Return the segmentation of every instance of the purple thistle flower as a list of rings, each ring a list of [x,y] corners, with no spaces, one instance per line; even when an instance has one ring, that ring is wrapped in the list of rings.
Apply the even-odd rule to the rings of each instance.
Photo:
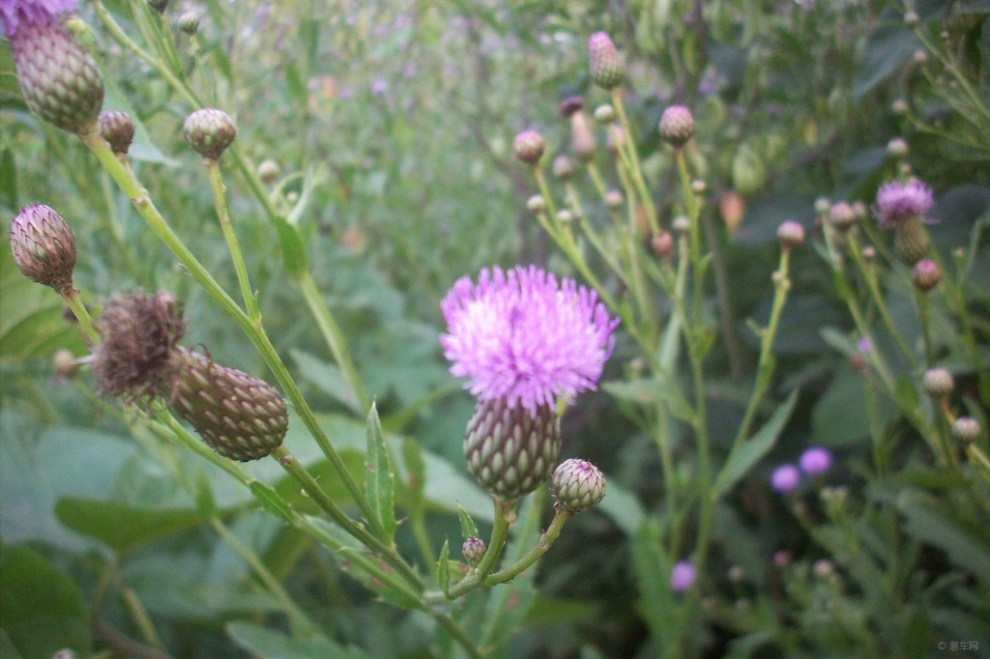
[[[882,185],[877,192],[876,203],[873,210],[880,226],[885,227],[894,226],[906,219],[916,216],[923,216],[934,204],[932,190],[919,180],[914,179],[905,184],[899,181],[891,181]]]
[[[791,464],[784,464],[775,469],[771,476],[771,485],[777,491],[783,493],[788,492],[796,488],[800,480],[801,476],[799,469],[795,466]]]
[[[77,5],[76,0],[1,0],[0,5],[0,23],[2,23],[2,31],[9,37],[13,36],[22,24],[31,24],[47,26],[58,24],[55,15],[74,10]]]
[[[475,285],[468,276],[458,280],[440,304],[450,332],[439,337],[445,356],[452,362],[451,373],[456,377],[469,377],[466,387],[481,401],[504,399],[510,409],[522,405],[535,417],[538,406],[552,406],[556,396],[570,397],[594,387],[614,346],[613,331],[620,321],[611,318],[595,292],[564,278],[559,284],[555,276],[535,266],[518,266],[506,273],[497,267],[482,270]]]
[[[832,458],[831,454],[826,448],[816,446],[809,448],[802,453],[799,460],[800,467],[805,473],[812,474],[816,474],[824,472],[828,470],[831,464]]]
[[[696,577],[696,569],[690,561],[684,560],[676,563],[671,570],[670,579],[670,586],[673,591],[678,592],[684,592],[690,589],[694,582]]]

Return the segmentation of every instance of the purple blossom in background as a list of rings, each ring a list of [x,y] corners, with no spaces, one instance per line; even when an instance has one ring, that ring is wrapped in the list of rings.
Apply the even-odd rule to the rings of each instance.
[[[696,570],[694,566],[690,561],[685,560],[677,562],[673,567],[670,576],[670,586],[673,591],[678,592],[684,592],[690,589],[694,582],[696,577]]]
[[[30,24],[49,25],[57,22],[55,17],[61,13],[74,10],[77,6],[76,0],[0,0],[0,27],[7,36],[13,36],[21,24]]]
[[[880,226],[885,227],[893,226],[909,217],[922,216],[931,208],[934,202],[931,189],[921,181],[913,180],[906,183],[898,181],[891,181],[884,184],[880,187],[877,193],[874,211]]]
[[[799,462],[801,468],[805,473],[812,474],[816,474],[824,472],[828,470],[831,464],[832,458],[831,454],[825,447],[811,447],[804,451],[800,457]]]
[[[451,372],[455,377],[468,377],[466,387],[481,401],[505,399],[511,409],[521,405],[535,415],[538,405],[554,405],[556,396],[571,397],[585,390],[593,389],[614,346],[613,332],[619,321],[611,318],[595,292],[565,278],[558,282],[555,276],[539,268],[518,266],[506,273],[497,267],[482,270],[475,285],[468,276],[458,280],[440,304],[450,331],[439,338],[445,355],[452,363]]]
[[[857,342],[857,347],[860,353],[864,356],[868,355],[872,349],[872,345],[870,339],[866,337],[861,337]]]
[[[376,78],[373,82],[371,86],[371,92],[376,95],[382,95],[386,92],[388,88],[388,84],[386,80],[382,78]]]
[[[777,491],[782,493],[791,491],[797,486],[800,481],[801,475],[799,469],[795,466],[791,464],[784,464],[775,469],[771,476],[771,485]]]

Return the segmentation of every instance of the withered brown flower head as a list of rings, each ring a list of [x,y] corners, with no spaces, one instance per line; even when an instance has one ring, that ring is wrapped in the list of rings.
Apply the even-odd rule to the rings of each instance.
[[[162,292],[150,295],[139,292],[115,297],[105,307],[97,323],[102,339],[94,350],[92,369],[97,378],[99,389],[104,395],[121,397],[129,401],[148,396],[161,395],[168,396],[176,375],[170,356],[186,330],[182,316],[182,306],[170,293]]]
[[[558,107],[559,114],[564,117],[569,117],[576,112],[581,111],[585,105],[583,97],[576,95],[565,98]]]

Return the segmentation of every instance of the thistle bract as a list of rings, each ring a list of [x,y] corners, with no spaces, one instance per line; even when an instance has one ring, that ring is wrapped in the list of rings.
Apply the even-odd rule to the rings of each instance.
[[[32,204],[22,209],[12,221],[10,233],[11,248],[16,265],[26,277],[50,287],[62,294],[70,292],[73,288],[73,272],[76,259],[76,244],[72,230],[62,217],[53,209],[43,204]]]
[[[208,108],[196,111],[190,114],[185,121],[183,129],[183,136],[187,143],[205,159],[210,160],[217,160],[236,138],[236,128],[232,119],[227,113],[217,109]]]
[[[599,86],[605,89],[611,89],[617,86],[623,81],[625,71],[622,59],[609,35],[605,32],[598,32],[591,35],[588,42],[589,64],[589,69],[592,80]]]
[[[579,459],[568,459],[560,464],[554,471],[552,482],[554,495],[558,507],[569,513],[576,513],[596,506],[605,495],[606,481],[600,470],[593,463]]]

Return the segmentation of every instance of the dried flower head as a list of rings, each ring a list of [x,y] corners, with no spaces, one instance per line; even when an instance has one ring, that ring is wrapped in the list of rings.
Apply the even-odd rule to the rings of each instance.
[[[135,126],[130,116],[125,112],[114,110],[110,110],[99,113],[99,126],[101,135],[109,144],[114,153],[119,156],[127,154],[135,134]]]
[[[148,295],[139,292],[115,297],[105,307],[96,324],[102,338],[94,349],[92,367],[101,393],[131,401],[148,396],[170,395],[176,373],[175,365],[171,362],[171,354],[186,330],[182,316],[182,306],[169,294],[164,292]]]
[[[588,461],[580,459],[568,459],[561,463],[554,471],[552,481],[553,492],[557,507],[569,513],[576,513],[594,507],[601,501],[605,494],[606,482],[604,475],[595,465]]]
[[[446,357],[452,362],[451,372],[454,376],[470,378],[466,386],[481,400],[506,399],[511,407],[520,405],[534,415],[539,405],[553,405],[556,396],[570,397],[594,387],[614,344],[612,333],[619,320],[610,318],[594,291],[578,286],[571,278],[558,281],[555,276],[534,266],[517,267],[504,273],[499,267],[482,270],[476,285],[468,276],[456,282],[440,305],[450,330],[440,338]]]
[[[96,121],[104,96],[104,89],[100,72],[91,55],[74,41],[60,25],[56,14],[75,9],[76,2],[69,0],[4,0],[0,5],[3,32],[8,36],[19,82],[29,109],[40,118],[64,130],[79,132],[86,129]]]
[[[575,113],[581,111],[585,106],[583,98],[577,94],[566,98],[559,104],[558,111],[561,116],[567,118],[571,117]]]
[[[589,69],[592,80],[600,87],[609,90],[619,85],[623,80],[625,72],[624,65],[621,57],[609,35],[604,31],[591,34],[588,41],[589,61]]]
[[[22,209],[12,221],[9,237],[14,260],[18,268],[26,277],[52,288],[64,295],[73,290],[73,272],[76,259],[76,242],[71,228],[55,210],[43,204],[32,204]]]

